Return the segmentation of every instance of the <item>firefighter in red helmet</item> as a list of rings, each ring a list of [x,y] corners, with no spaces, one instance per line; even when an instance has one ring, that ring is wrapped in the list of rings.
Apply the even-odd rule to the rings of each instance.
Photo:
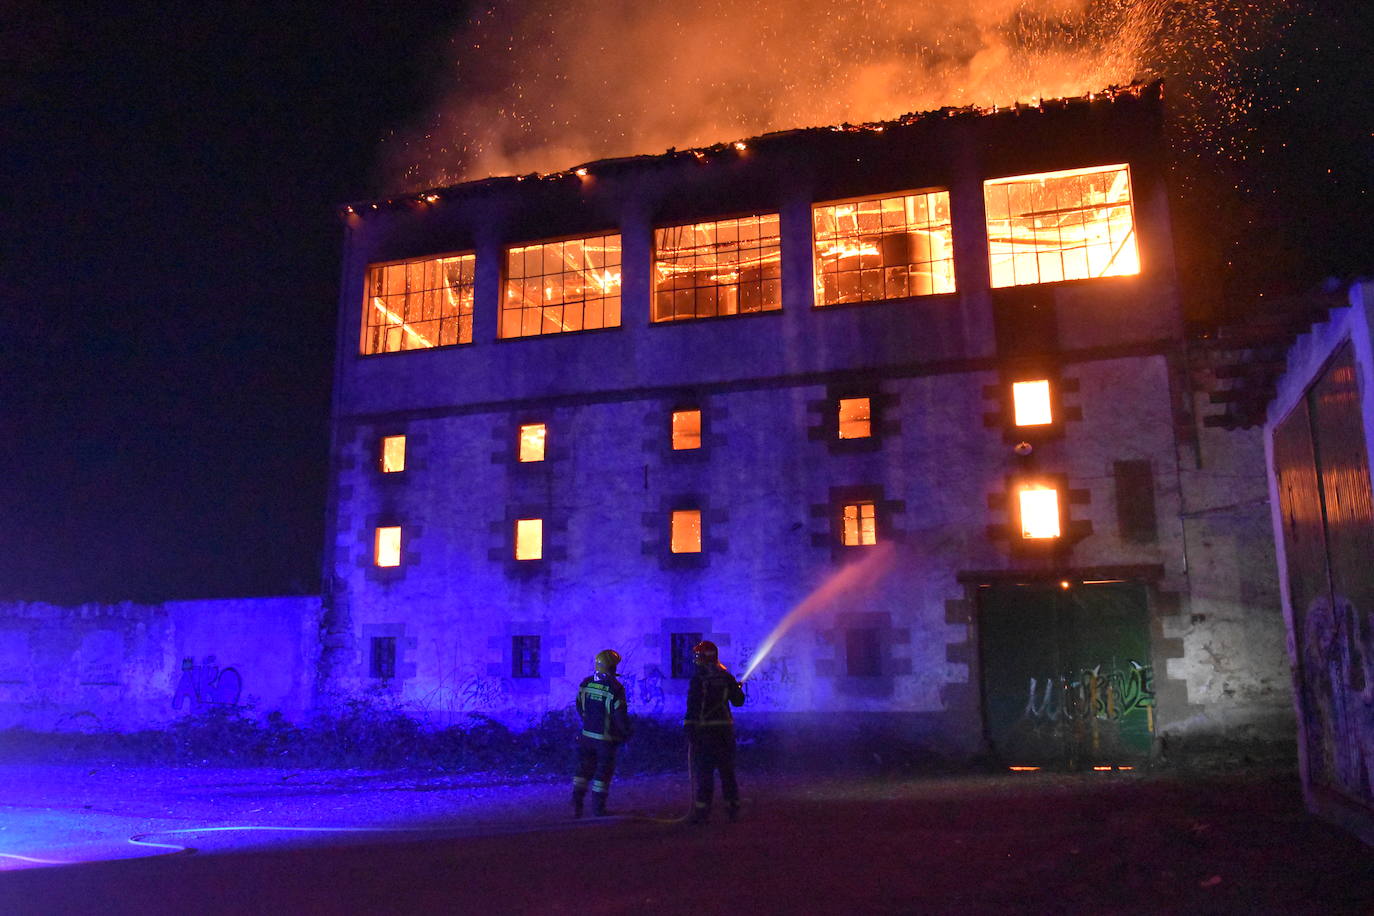
[[[689,683],[686,715],[684,721],[689,742],[691,765],[695,781],[692,823],[707,822],[712,801],[715,771],[719,771],[722,792],[730,822],[736,821],[739,808],[739,795],[735,772],[735,736],[731,706],[742,706],[745,700],[742,686],[719,661],[718,647],[710,641],[702,641],[693,648],[694,673]]]
[[[604,649],[594,657],[594,674],[581,681],[575,704],[581,721],[581,731],[577,738],[577,769],[573,781],[573,799],[574,817],[582,817],[585,799],[589,786],[592,793],[594,815],[606,815],[606,801],[619,747],[631,734],[625,688],[615,676],[621,657],[615,650]]]

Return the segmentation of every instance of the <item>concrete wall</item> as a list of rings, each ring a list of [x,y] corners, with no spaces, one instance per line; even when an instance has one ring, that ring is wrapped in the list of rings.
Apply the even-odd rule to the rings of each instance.
[[[296,719],[309,707],[318,643],[319,599],[313,596],[177,602],[156,605],[120,604],[67,607],[37,603],[0,604],[0,728],[20,726],[36,730],[89,729],[127,730],[161,725],[178,716],[216,706],[235,706],[258,716],[277,709]]]

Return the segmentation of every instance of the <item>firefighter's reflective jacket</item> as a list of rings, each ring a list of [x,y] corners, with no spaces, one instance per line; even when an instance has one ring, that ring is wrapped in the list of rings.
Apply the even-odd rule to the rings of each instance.
[[[740,683],[721,664],[709,669],[698,668],[689,683],[686,713],[683,723],[691,729],[719,726],[729,727],[734,725],[730,706],[742,706],[746,699]]]
[[[577,707],[582,723],[582,735],[598,740],[620,742],[630,737],[631,729],[628,713],[625,688],[613,675],[598,673],[581,681],[577,697]]]

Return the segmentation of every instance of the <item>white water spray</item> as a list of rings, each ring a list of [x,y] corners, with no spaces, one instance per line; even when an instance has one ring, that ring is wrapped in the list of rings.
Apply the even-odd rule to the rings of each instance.
[[[745,682],[764,660],[783,636],[799,622],[830,606],[841,597],[854,598],[873,588],[892,566],[894,558],[894,549],[890,543],[881,543],[866,551],[863,559],[845,566],[823,581],[808,595],[783,617],[757,649],[741,677],[740,682]]]

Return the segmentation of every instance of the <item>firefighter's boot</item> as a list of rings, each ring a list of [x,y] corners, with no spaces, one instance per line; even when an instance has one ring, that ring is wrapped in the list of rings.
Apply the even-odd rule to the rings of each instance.
[[[608,812],[606,807],[607,797],[607,793],[592,792],[593,806],[593,814],[598,817],[607,816]]]
[[[574,818],[582,818],[584,811],[584,804],[585,790],[580,791],[575,789],[572,794],[573,814]]]

